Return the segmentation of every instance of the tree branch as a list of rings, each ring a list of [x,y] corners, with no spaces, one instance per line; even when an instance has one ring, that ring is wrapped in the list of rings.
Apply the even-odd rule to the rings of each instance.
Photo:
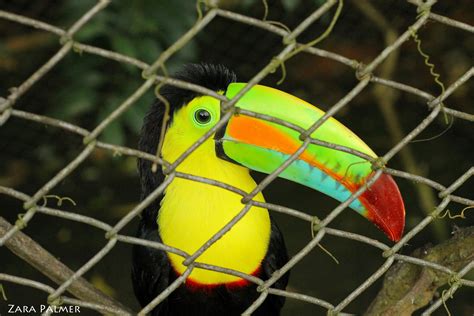
[[[438,288],[450,282],[453,276],[443,271],[407,262],[399,262],[390,269],[385,276],[383,286],[371,304],[365,314],[366,316],[379,315],[395,315],[408,316],[418,309],[428,304],[436,293]],[[457,271],[471,262],[474,258],[474,226],[458,230],[451,239],[435,246],[429,246],[415,250],[411,256],[443,266],[453,271]]]
[[[25,261],[57,284],[61,284],[72,276],[74,272],[70,269],[37,243],[21,231],[17,231],[6,243],[5,246],[17,256]],[[106,295],[83,278],[81,277],[75,281],[68,287],[67,291],[78,298],[85,301],[99,304],[117,309],[123,312],[123,314],[132,314],[131,310],[123,305],[119,302]],[[2,217],[0,215],[0,238],[13,227],[12,225]]]

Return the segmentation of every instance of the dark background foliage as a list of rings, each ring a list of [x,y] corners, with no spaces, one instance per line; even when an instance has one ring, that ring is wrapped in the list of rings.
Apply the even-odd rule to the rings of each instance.
[[[89,129],[93,128],[143,82],[139,69],[76,51],[68,55],[15,104],[16,108],[65,120]],[[193,1],[136,0],[132,1],[114,1],[74,36],[78,41],[119,52],[151,63],[195,22],[196,13]],[[82,140],[78,137],[50,127],[11,117],[7,124],[0,127],[0,184],[32,194],[80,152]],[[114,224],[139,201],[139,186],[135,158],[115,156],[98,148],[73,174],[65,179],[52,193],[72,198],[78,205],[64,205],[66,209]],[[240,81],[247,81],[283,47],[280,37],[250,26],[218,18],[168,61],[167,68],[171,74],[187,62],[221,63],[235,70]],[[328,236],[321,242],[339,261],[339,265],[317,248],[293,269],[289,289],[338,303],[377,269],[384,260],[378,250],[352,241]],[[471,123],[457,119],[448,131],[441,117],[418,138],[429,138],[445,131],[442,136],[409,145],[414,155],[419,173],[447,186],[472,165],[474,137]],[[326,109],[338,101],[357,83],[353,70],[339,63],[308,54],[300,54],[286,63],[287,77],[279,88]],[[58,37],[16,24],[0,20],[0,96],[7,97],[9,88],[18,85],[60,48]],[[38,214],[24,231],[71,268],[76,270],[104,245],[103,233],[87,226]],[[351,1],[345,1],[344,10],[332,35],[318,46],[368,64],[385,46],[384,35]],[[468,33],[431,22],[419,32],[425,51],[429,53],[447,86],[471,67],[474,39]],[[372,88],[367,88],[347,107],[338,113],[337,118],[363,138],[377,153],[382,154],[394,145],[385,120],[376,104]],[[100,289],[137,310],[129,278],[131,247],[121,243],[84,276]],[[65,29],[94,4],[93,0],[58,1],[0,0],[0,9],[39,19]],[[278,179],[264,192],[268,201],[292,207],[323,217],[338,203],[306,188]],[[413,42],[403,44],[393,79],[438,95],[439,91]],[[143,116],[154,97],[150,91],[106,130],[100,139],[110,142],[135,147]],[[292,29],[323,2],[315,0],[270,1],[269,20],[280,21]],[[401,1],[373,0],[373,4],[397,32],[402,33],[416,18],[416,7]],[[394,108],[405,135],[429,113],[425,102],[411,95],[399,94]],[[413,239],[403,252],[407,253],[429,242],[434,243],[446,239],[455,225],[465,226],[474,224],[471,216],[464,220],[438,220]],[[274,214],[286,237],[290,254],[294,254],[311,239],[310,226],[286,215]],[[51,284],[48,280],[3,247],[0,251],[0,271],[34,279]],[[382,234],[354,212],[346,211],[333,223],[334,227],[359,233],[388,242]],[[411,182],[398,180],[407,208],[407,231],[417,224],[426,213]],[[8,303],[21,304],[28,302],[40,304],[46,301],[46,294],[12,284],[3,284],[9,301],[0,301],[0,314]],[[468,10],[471,0],[440,1],[433,11],[458,20],[473,23],[473,11]],[[454,315],[473,315],[474,309],[472,288],[459,290],[447,304]],[[259,18],[264,14],[261,1],[220,1],[223,7]],[[452,108],[472,113],[472,93],[466,84],[446,101]],[[323,309],[288,299],[283,315],[307,315],[323,314]],[[0,195],[0,214],[13,223],[23,208],[18,201]],[[379,281],[345,309],[355,313],[363,312],[380,287]],[[302,34],[297,40],[305,43],[325,30],[332,16],[326,15]],[[473,178],[457,191],[458,195],[472,198]],[[282,74],[278,71],[264,80],[263,84],[275,86]],[[397,155],[389,164],[393,168],[406,170]],[[135,235],[135,221],[124,229],[124,234]],[[453,203],[449,208],[452,213],[459,213],[463,207]],[[436,314],[446,313],[441,308]]]

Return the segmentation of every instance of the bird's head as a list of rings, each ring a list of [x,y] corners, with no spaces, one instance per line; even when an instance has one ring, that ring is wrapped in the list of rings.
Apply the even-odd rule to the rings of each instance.
[[[227,123],[197,149],[199,157],[216,157],[226,163],[239,165],[248,169],[268,174],[277,168],[301,146],[300,133],[294,129],[266,120],[242,114],[239,109],[253,112],[285,121],[298,128],[307,129],[324,114],[322,110],[296,97],[276,89],[256,84],[236,104],[237,110]],[[370,162],[354,154],[314,144],[310,144],[279,176],[319,191],[339,201],[345,201],[374,175]],[[191,91],[165,85],[160,92],[169,101],[171,108],[171,116],[165,136],[162,153],[163,158],[171,163],[218,122],[222,114],[220,101],[210,96],[203,96]],[[405,215],[403,200],[396,184],[390,175],[383,174],[359,197],[348,206],[376,224],[391,240],[398,241],[403,233]],[[237,83],[234,74],[224,67],[204,64],[191,64],[175,76],[179,79],[200,85],[232,98],[244,87],[246,83]],[[378,156],[356,135],[334,118],[330,118],[311,134],[312,138],[353,149],[373,158]],[[162,104],[156,102],[145,119],[140,145],[141,150],[151,153],[156,153],[164,108]],[[153,175],[150,170],[150,163],[142,159],[139,163],[143,190],[148,193],[158,185],[160,175]],[[186,172],[193,172],[187,168]]]

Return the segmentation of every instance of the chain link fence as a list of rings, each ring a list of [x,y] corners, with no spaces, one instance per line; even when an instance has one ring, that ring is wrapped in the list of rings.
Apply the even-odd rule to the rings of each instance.
[[[401,248],[447,210],[448,204],[453,202],[470,207],[474,207],[474,200],[453,193],[474,175],[474,167],[469,168],[452,183],[443,184],[410,172],[388,168],[386,164],[436,119],[442,115],[472,122],[474,115],[448,107],[443,102],[474,75],[472,67],[436,96],[413,86],[375,75],[374,71],[382,66],[405,42],[418,39],[417,32],[430,21],[460,30],[470,37],[474,31],[474,27],[430,11],[436,1],[408,0],[419,14],[411,26],[389,43],[371,62],[366,64],[333,52],[313,47],[331,33],[332,24],[345,22],[336,20],[343,6],[343,0],[327,0],[291,31],[266,19],[258,19],[220,8],[217,1],[197,1],[198,21],[171,46],[159,55],[152,64],[115,52],[75,41],[74,35],[100,12],[107,9],[110,0],[100,0],[66,30],[28,17],[0,10],[0,18],[57,35],[61,42],[61,48],[44,64],[0,101],[0,126],[8,123],[12,117],[44,124],[83,137],[83,148],[79,154],[31,196],[7,186],[0,186],[0,193],[22,201],[24,209],[13,226],[2,220],[0,234],[0,245],[7,247],[32,265],[38,267],[59,285],[56,289],[44,283],[0,272],[0,282],[11,282],[48,293],[47,305],[71,304],[104,313],[133,314],[129,308],[97,290],[81,277],[99,262],[119,243],[142,245],[174,253],[183,257],[187,270],[137,314],[146,315],[182,284],[193,269],[208,269],[240,277],[258,285],[259,297],[243,314],[249,315],[259,307],[268,295],[278,295],[323,307],[329,315],[344,314],[345,308],[381,277],[398,261],[405,262],[440,272],[449,276],[451,285],[422,313],[427,316],[435,311],[461,287],[463,291],[472,291],[474,281],[464,278],[474,267],[474,259],[456,271],[441,264],[400,253]],[[221,182],[176,171],[176,167],[192,152],[227,122],[236,109],[235,105],[240,97],[269,74],[280,68],[285,71],[285,61],[297,54],[311,54],[343,64],[353,70],[358,82],[351,91],[329,108],[325,115],[306,131],[278,119],[247,111],[240,114],[267,120],[299,131],[303,140],[301,146],[278,168],[262,180],[252,192],[247,193]],[[91,131],[68,122],[22,110],[16,108],[14,104],[66,56],[75,52],[94,55],[142,69],[143,84],[119,105],[99,124]],[[171,164],[155,156],[130,148],[97,140],[100,134],[150,89],[159,88],[164,83],[219,99],[224,113],[218,123]],[[283,49],[262,68],[235,97],[230,100],[214,91],[161,74],[167,61],[217,17],[228,19],[273,33],[283,38]],[[114,225],[83,215],[46,206],[45,200],[56,186],[87,160],[97,147],[113,153],[145,159],[161,166],[167,176],[165,181]],[[122,234],[122,230],[162,193],[174,178],[182,178],[224,188],[242,196],[242,211],[193,254],[189,254],[166,245]],[[283,206],[255,201],[254,197],[267,186],[311,144],[337,149],[362,157],[372,164],[375,174],[363,187],[321,219],[303,212]],[[372,85],[380,85],[405,94],[411,94],[425,101],[430,112],[421,122],[380,158],[374,159],[352,149],[311,138],[311,134],[327,120],[349,105],[356,96]],[[313,227],[314,237],[267,281],[232,270],[199,262],[199,256],[231,229],[253,206],[258,206],[306,221]],[[330,225],[348,205],[369,188],[383,172],[428,186],[436,190],[441,202],[393,246],[362,235],[329,227]],[[340,302],[331,302],[302,293],[272,288],[273,284],[285,273],[294,267],[329,235],[354,240],[377,248],[386,260],[376,271]],[[75,272],[59,264],[53,257],[49,258],[44,250],[31,251],[36,243],[20,232],[38,213],[81,223],[103,231],[107,244]],[[303,45],[297,41],[298,36],[316,21],[327,15],[333,20],[324,33],[313,41]],[[66,296],[68,291],[77,298]]]

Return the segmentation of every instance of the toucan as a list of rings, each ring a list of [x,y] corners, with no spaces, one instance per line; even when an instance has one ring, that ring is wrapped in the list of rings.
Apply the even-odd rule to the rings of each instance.
[[[272,172],[301,146],[300,132],[287,126],[241,113],[246,110],[283,120],[306,130],[324,114],[322,110],[292,95],[267,86],[255,85],[242,96],[235,105],[235,112],[228,121],[177,166],[176,171],[219,181],[250,193],[257,185],[250,174],[250,170],[268,174]],[[137,237],[166,244],[192,254],[243,209],[242,196],[218,186],[175,177],[161,195],[142,212]],[[242,272],[266,280],[289,260],[282,234],[266,208],[252,206],[249,212],[229,231],[202,254],[195,261]],[[260,294],[255,284],[237,276],[195,267],[185,281],[152,311],[152,315],[233,316],[243,313]],[[339,201],[345,201],[374,174],[370,163],[359,156],[325,146],[312,144],[278,176],[317,190]],[[172,163],[187,149],[218,122],[225,109],[217,98],[166,84],[159,92],[169,102],[170,116],[162,143],[161,154],[163,160]],[[146,246],[135,246],[133,250],[132,277],[135,295],[142,306],[146,306],[186,270],[183,256]],[[390,175],[384,173],[361,195],[348,206],[374,223],[393,241],[400,240],[403,231],[405,215],[404,204],[397,185]],[[205,87],[231,99],[247,84],[236,82],[236,75],[223,65],[201,64],[187,64],[174,78]],[[376,154],[356,135],[335,119],[331,117],[311,134],[312,138],[354,149],[376,159]],[[157,99],[145,116],[139,142],[139,150],[155,155],[160,141],[165,105]],[[141,182],[142,198],[146,197],[166,179],[162,169],[152,170],[152,162],[139,158],[138,167]],[[283,296],[269,295],[252,315],[279,315],[284,302]],[[288,282],[288,273],[271,286],[284,290]],[[252,199],[262,202],[266,201],[260,192]]]

